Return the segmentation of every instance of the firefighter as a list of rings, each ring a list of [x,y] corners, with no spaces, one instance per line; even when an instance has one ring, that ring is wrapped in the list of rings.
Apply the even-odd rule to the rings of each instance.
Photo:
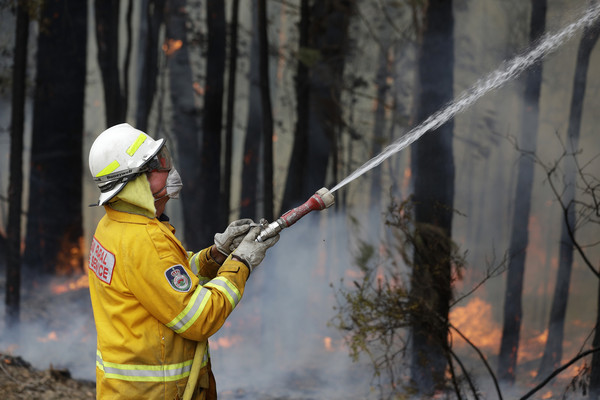
[[[92,241],[89,260],[89,288],[97,331],[96,377],[97,399],[182,399],[195,357],[200,367],[198,378],[190,380],[193,399],[216,399],[216,389],[211,367],[207,343],[208,338],[219,330],[242,297],[246,281],[253,270],[261,263],[268,249],[278,241],[278,234],[263,242],[254,241],[261,229],[248,218],[232,222],[223,233],[215,234],[213,245],[196,253],[187,252],[175,235],[175,231],[164,212],[165,205],[170,198],[177,198],[182,184],[163,139],[156,140],[127,124],[119,124],[102,132],[92,145],[89,156],[90,171],[101,192],[97,204],[104,206],[106,213],[99,222]]]

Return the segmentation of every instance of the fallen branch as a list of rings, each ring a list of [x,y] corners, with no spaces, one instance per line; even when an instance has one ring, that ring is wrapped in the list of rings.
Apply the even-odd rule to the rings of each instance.
[[[15,382],[19,383],[20,382],[16,379],[8,372],[3,364],[4,364],[1,359],[0,362],[0,367],[3,371],[9,378]]]
[[[593,348],[582,353],[578,355],[572,359],[564,365],[560,367],[553,372],[545,379],[542,382],[532,389],[522,397],[518,400],[525,400],[529,398],[538,391],[542,388],[551,380],[556,376],[580,359],[590,354],[595,352],[600,351],[600,348]]]

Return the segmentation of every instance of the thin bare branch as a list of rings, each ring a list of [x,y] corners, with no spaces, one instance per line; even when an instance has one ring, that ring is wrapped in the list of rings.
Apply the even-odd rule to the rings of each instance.
[[[590,354],[600,351],[600,348],[593,348],[582,353],[573,358],[568,362],[554,371],[545,379],[518,400],[525,400],[529,398],[538,391],[542,388],[551,380],[556,376],[576,362],[580,359]]]

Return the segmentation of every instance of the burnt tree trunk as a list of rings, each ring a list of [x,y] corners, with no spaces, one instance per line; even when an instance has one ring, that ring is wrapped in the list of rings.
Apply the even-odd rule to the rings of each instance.
[[[143,53],[141,57],[137,97],[136,128],[146,132],[148,128],[148,121],[157,87],[158,66],[159,42],[158,44],[160,28],[164,21],[164,12],[166,0],[147,0],[145,10],[145,18],[142,18],[141,24],[143,27],[140,34],[140,40],[143,44]]]
[[[220,192],[220,166],[223,97],[225,66],[226,46],[225,6],[223,0],[206,0],[207,28],[207,42],[205,95],[203,115],[203,128],[200,159],[200,180],[196,184],[201,185],[203,190],[198,193],[197,200],[202,213],[196,228],[199,232],[199,241],[205,246],[212,243],[214,233],[225,228],[219,224],[220,206],[217,196]]]
[[[308,131],[309,97],[310,86],[309,81],[309,68],[312,64],[308,56],[309,49],[310,9],[309,4],[309,0],[301,0],[300,8],[299,39],[297,69],[295,80],[296,110],[296,119],[294,131],[294,137],[291,157],[289,164],[281,212],[283,212],[296,206],[300,201],[304,193],[304,189],[300,184],[304,179],[304,168],[301,166],[307,161],[308,145]]]
[[[16,31],[14,51],[11,114],[11,137],[9,171],[10,175],[8,192],[9,210],[7,230],[6,275],[6,311],[5,315],[7,328],[18,324],[20,316],[21,255],[21,228],[23,173],[22,163],[23,159],[23,142],[25,111],[26,89],[27,55],[29,31],[29,13],[24,1],[19,1],[16,10]]]
[[[509,251],[509,258],[504,305],[503,327],[498,364],[498,378],[512,385],[515,381],[522,314],[522,293],[526,253],[528,242],[528,226],[531,204],[532,185],[534,173],[534,160],[522,152],[518,164],[518,173],[515,196]],[[539,101],[542,79],[542,64],[533,67],[525,73],[525,86],[521,141],[520,146],[523,152],[535,153],[537,137],[539,112]],[[545,30],[545,20],[547,4],[547,0],[531,0],[532,5],[530,29],[530,42],[533,43]]]
[[[262,193],[263,201],[263,217],[269,221],[273,220],[274,211],[273,206],[273,122],[270,91],[269,74],[269,45],[267,31],[267,9],[266,0],[258,0],[258,20],[259,42],[259,72],[261,101],[262,121],[262,165],[263,187]]]
[[[585,29],[578,50],[570,109],[570,114],[566,145],[567,154],[564,160],[565,171],[564,175],[565,188],[561,202],[565,207],[561,225],[561,231],[559,253],[559,266],[551,309],[548,330],[548,337],[538,373],[538,378],[543,378],[559,367],[561,363],[565,321],[573,260],[574,242],[570,232],[575,235],[575,185],[578,173],[574,158],[579,146],[580,129],[587,81],[587,76],[591,53],[600,35],[600,23],[596,22],[592,27]]]
[[[372,142],[371,153],[371,157],[380,153],[387,141],[386,128],[386,103],[389,86],[387,82],[391,72],[390,54],[392,33],[389,28],[389,24],[384,22],[382,30],[382,36],[378,42],[379,46],[378,65],[375,80],[377,91]],[[371,172],[369,211],[370,215],[369,221],[370,225],[371,237],[378,237],[382,223],[382,205],[381,201],[382,195],[382,168],[375,168]]]
[[[94,0],[96,27],[96,39],[98,50],[97,58],[101,73],[104,92],[105,105],[106,125],[108,127],[124,122],[127,114],[127,104],[125,92],[121,85],[119,66],[119,14],[120,4],[119,0]],[[123,72],[127,75],[127,69]]]
[[[87,3],[75,0],[53,0],[44,2],[40,32],[38,38],[37,71],[34,104],[30,169],[30,182],[26,246],[24,264],[47,273],[81,270],[83,266],[82,249],[83,230],[82,225],[82,141],[84,126],[84,97],[86,70],[87,20]]]
[[[238,28],[239,0],[232,0],[232,13],[230,29],[229,57],[228,82],[226,117],[226,124],[224,142],[224,161],[223,180],[220,199],[221,213],[220,226],[226,226],[229,221],[231,210],[231,195],[232,161],[233,134],[235,117],[235,102],[236,80],[238,53]]]
[[[193,87],[193,78],[189,54],[189,47],[186,35],[187,4],[186,0],[168,0],[166,14],[166,42],[170,87],[170,97],[173,108],[172,123],[172,129],[177,139],[177,156],[175,165],[180,174],[184,184],[181,195],[184,229],[185,244],[187,248],[194,249],[206,247],[206,243],[202,242],[200,232],[197,227],[203,214],[198,200],[205,187],[200,180],[200,163],[198,159],[200,154],[199,137],[200,128],[199,111],[195,103]]]
[[[249,91],[247,124],[244,145],[241,190],[241,217],[255,219],[257,218],[258,184],[259,150],[261,145],[262,119],[261,103],[259,81],[259,28],[258,21],[257,0],[252,0],[252,30],[250,52]]]
[[[591,371],[590,375],[589,388],[590,400],[598,400],[600,397],[600,352],[594,352],[591,363]],[[600,280],[599,282],[597,298],[597,304],[596,323],[593,342],[592,347],[596,349],[600,347]]]
[[[305,118],[306,122],[297,122],[294,146],[300,145],[300,149],[293,149],[282,207],[284,211],[300,204],[326,184],[328,166],[335,158],[338,131],[342,125],[341,95],[346,54],[348,49],[348,30],[350,19],[354,13],[355,2],[348,0],[339,1],[326,0],[315,2],[308,12],[304,9],[302,19],[309,15],[309,26],[300,28],[308,30],[308,44],[300,49],[300,62],[305,64],[308,69],[308,77],[304,78],[304,71],[299,68],[296,86],[300,103],[297,108],[307,116],[298,114],[297,118]],[[308,88],[301,87],[307,83]],[[307,96],[307,100],[299,96]],[[301,79],[307,79],[305,84]]]
[[[413,173],[415,223],[420,244],[415,250],[410,296],[418,308],[411,322],[413,345],[411,359],[411,377],[419,393],[429,395],[444,386],[447,363],[448,338],[448,325],[439,321],[447,321],[451,297],[451,240],[454,192],[453,130],[454,125],[452,120],[425,136],[411,146],[411,166]],[[421,45],[419,50],[418,69],[419,98],[416,107],[416,119],[422,121],[453,98],[454,36],[454,21],[452,11],[452,0],[430,0],[427,7]]]

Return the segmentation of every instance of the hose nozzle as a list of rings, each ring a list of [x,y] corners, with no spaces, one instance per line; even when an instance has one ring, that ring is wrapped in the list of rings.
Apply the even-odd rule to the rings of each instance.
[[[334,204],[334,196],[327,188],[323,187],[308,199],[305,203],[300,206],[288,211],[275,221],[271,222],[268,226],[263,229],[255,241],[261,242],[268,238],[273,236],[280,232],[283,229],[292,225],[308,213],[315,210],[322,210],[329,207]]]

